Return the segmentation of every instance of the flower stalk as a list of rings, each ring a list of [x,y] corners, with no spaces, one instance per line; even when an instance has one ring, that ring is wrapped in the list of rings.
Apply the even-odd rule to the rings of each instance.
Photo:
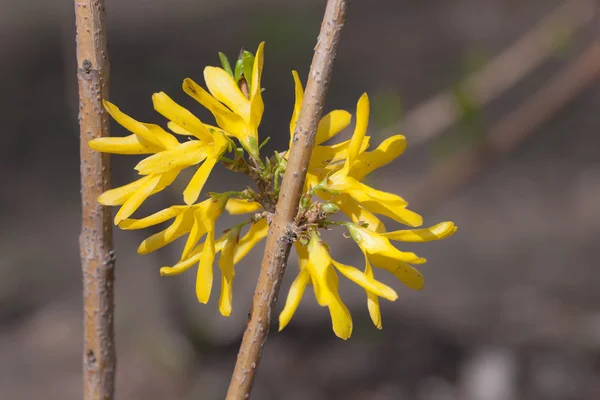
[[[92,139],[109,136],[109,118],[100,100],[108,96],[109,66],[107,55],[106,32],[104,21],[104,0],[75,0],[77,57],[78,66],[80,139],[82,211],[82,229],[80,239],[81,264],[83,275],[84,321],[83,386],[85,400],[112,400],[114,395],[116,362],[114,336],[114,267],[115,261],[112,243],[111,210],[97,202],[97,198],[109,188],[110,174],[109,155],[94,151],[88,144]]]
[[[348,0],[328,0],[309,73],[306,91],[296,125],[286,169],[281,183],[280,194],[270,226],[259,277],[252,304],[249,321],[243,337],[226,399],[233,400],[249,398],[265,341],[269,331],[274,307],[293,241],[292,225],[296,217],[313,148],[314,148],[317,129],[322,113],[343,26],[345,22],[348,5]]]

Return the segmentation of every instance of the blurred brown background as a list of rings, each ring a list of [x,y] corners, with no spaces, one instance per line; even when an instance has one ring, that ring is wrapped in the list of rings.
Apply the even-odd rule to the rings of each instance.
[[[572,400],[600,399],[600,135],[600,56],[593,46],[599,35],[595,1],[588,0],[429,0],[353,0],[326,107],[352,111],[361,92],[368,91],[373,106],[370,133],[377,144],[389,133],[404,132],[410,147],[401,159],[370,177],[371,183],[404,195],[430,226],[442,220],[454,220],[460,228],[455,237],[441,242],[408,246],[430,260],[422,269],[427,281],[424,291],[415,293],[388,279],[399,292],[399,301],[382,305],[384,331],[377,331],[370,323],[363,291],[344,283],[341,292],[352,313],[356,329],[347,343],[333,337],[327,310],[319,308],[309,290],[290,326],[281,333],[273,332],[266,346],[253,399]],[[0,399],[81,399],[81,276],[78,262],[79,206],[78,134],[73,11],[70,1],[45,0],[1,1],[0,83],[5,94],[1,103],[0,134],[1,222],[0,257]],[[111,74],[110,100],[140,121],[165,123],[152,109],[150,94],[162,90],[209,120],[180,89],[182,79],[189,76],[201,83],[204,65],[218,65],[217,50],[234,57],[242,45],[253,51],[261,40],[267,41],[264,76],[266,112],[260,135],[271,136],[269,151],[285,147],[293,101],[292,67],[306,77],[324,6],[324,1],[226,0],[106,0]],[[227,319],[218,315],[215,292],[208,306],[197,304],[193,289],[195,271],[176,278],[160,278],[158,268],[177,260],[178,245],[148,256],[137,256],[136,247],[148,232],[116,232],[117,278],[118,399],[223,399],[242,332],[261,255],[262,245],[237,268],[233,315]],[[335,257],[362,268],[363,259],[340,234],[331,239]],[[134,178],[132,157],[113,157],[113,181],[116,186]],[[182,200],[175,190],[155,196],[143,211],[149,212]],[[208,182],[210,191],[243,184],[221,171]],[[285,295],[298,266],[292,256],[280,298]],[[124,129],[114,124],[112,135],[125,135]],[[515,56],[497,59],[511,48]]]

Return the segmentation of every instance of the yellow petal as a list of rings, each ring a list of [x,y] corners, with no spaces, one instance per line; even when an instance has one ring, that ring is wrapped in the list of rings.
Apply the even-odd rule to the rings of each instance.
[[[264,110],[264,104],[262,98],[261,77],[263,68],[264,50],[264,42],[261,42],[255,54],[252,76],[250,100],[250,118],[249,123],[253,128],[257,128],[260,124]]]
[[[423,242],[444,239],[454,234],[457,229],[456,225],[452,222],[442,222],[430,228],[411,230],[401,230],[385,233],[384,236],[392,240],[408,242]]]
[[[329,185],[333,189],[340,190],[350,195],[356,201],[372,213],[384,215],[396,221],[413,227],[420,226],[423,221],[421,216],[405,208],[408,203],[401,197],[392,193],[377,190],[358,181],[350,177],[346,177],[342,182]],[[332,175],[331,179],[337,179],[337,173]]]
[[[143,123],[144,127],[146,127],[154,139],[155,138],[166,149],[173,148],[181,143],[172,135],[166,131],[161,127],[155,124]]]
[[[200,239],[206,234],[208,229],[213,230],[215,225],[210,224],[210,221],[204,221],[205,215],[202,209],[198,208],[193,213],[193,217],[194,221],[187,240],[182,253],[181,259],[185,259],[189,256],[192,251],[196,246]]]
[[[183,90],[189,95],[210,111],[213,115],[219,127],[230,133],[239,139],[241,139],[246,127],[244,120],[238,115],[231,111],[217,100],[199,85],[189,78],[186,78],[183,83]],[[174,130],[172,129],[175,133],[179,133]]]
[[[424,279],[421,273],[416,269],[407,263],[399,261],[395,258],[391,258],[376,254],[369,254],[369,258],[373,265],[386,270],[391,273],[408,287],[415,290],[422,290],[424,283]]]
[[[326,281],[334,275],[337,282],[337,276],[334,271],[333,275],[329,274],[329,270],[332,270],[331,263],[331,259],[327,250],[323,243],[319,238],[318,235],[313,233],[313,236],[310,241],[308,247],[308,260],[306,267],[311,275],[314,286],[315,296],[319,305],[326,306],[328,302],[328,292],[332,283]]]
[[[183,129],[191,133],[206,144],[212,142],[212,136],[208,130],[201,121],[188,110],[176,103],[167,95],[163,92],[153,94],[152,99],[155,110],[168,119],[172,121]]]
[[[245,97],[232,77],[227,72],[220,68],[208,66],[204,70],[204,78],[209,91],[215,98],[228,107],[235,113],[243,118],[246,123],[250,123],[250,101]]]
[[[349,310],[342,301],[338,293],[337,276],[333,268],[328,268],[327,275],[327,290],[324,290],[332,322],[332,327],[335,334],[340,338],[345,340],[349,338],[351,335],[353,327],[351,316]]]
[[[121,126],[145,140],[159,147],[166,148],[162,142],[160,136],[156,136],[155,132],[151,132],[146,125],[132,118],[120,111],[120,109],[113,104],[103,99],[103,104],[106,110]]]
[[[188,258],[180,261],[172,267],[166,266],[161,267],[160,272],[160,276],[173,276],[178,275],[184,272],[190,268],[200,260],[204,246],[204,243],[199,243]],[[216,241],[215,246],[215,251],[216,253],[222,250],[225,234]]]
[[[367,290],[366,289],[368,311],[373,323],[378,329],[382,330],[382,321],[379,303],[379,297],[375,294]],[[365,269],[365,274],[369,277],[374,279],[373,271],[367,256],[365,253],[366,266]]]
[[[298,307],[304,293],[307,284],[310,278],[307,269],[301,269],[299,274],[293,282],[287,296],[285,305],[279,316],[279,332],[287,326]]]
[[[367,95],[365,92],[360,98],[357,105],[356,118],[356,126],[352,137],[347,160],[346,159],[345,169],[349,170],[357,159],[367,130],[370,109],[369,108],[369,100]]]
[[[151,143],[134,134],[124,137],[103,137],[94,139],[88,142],[88,145],[93,149],[100,152],[115,154],[131,155],[138,154],[151,154],[162,151],[164,149]]]
[[[213,281],[213,264],[215,256],[214,231],[209,231],[205,243],[203,251],[202,251],[199,263],[196,284],[196,293],[199,302],[206,304],[210,297]]]
[[[368,152],[362,152],[357,158],[351,169],[350,176],[351,176],[360,181],[367,175],[373,171],[387,164],[392,161],[403,153],[406,147],[406,138],[402,135],[396,135],[385,139],[375,150]]]
[[[173,132],[179,135],[188,136],[194,136],[192,133],[186,130],[178,125],[172,121],[169,121],[167,124],[168,128]]]
[[[427,261],[423,258],[418,257],[415,253],[409,252],[404,252],[397,249],[390,243],[389,239],[375,232],[365,228],[354,225],[348,225],[347,227],[352,237],[363,251],[365,251],[370,255],[378,255],[404,262],[408,262],[416,264],[422,264]]]
[[[388,286],[374,279],[369,277],[364,273],[356,268],[333,261],[333,265],[345,276],[352,281],[363,288],[379,296],[391,301],[395,301],[398,297],[396,292]]]
[[[304,269],[306,267],[308,260],[308,249],[300,243],[299,242],[295,242],[295,247],[298,257],[298,261],[300,270]]]
[[[189,141],[171,149],[165,150],[146,158],[138,163],[135,168],[139,173],[144,175],[162,173],[174,169],[182,169],[199,163],[204,160],[211,151],[210,148],[198,141]]]
[[[164,209],[149,216],[141,219],[128,219],[124,220],[119,224],[119,228],[126,230],[142,229],[147,227],[156,225],[164,222],[175,217],[180,214],[188,208],[187,206],[171,206],[171,207]]]
[[[194,203],[199,197],[204,185],[205,184],[217,161],[217,158],[211,157],[206,160],[196,172],[185,189],[183,193],[184,197],[184,202],[189,205]]]
[[[350,140],[327,146],[317,146],[313,149],[313,153],[311,154],[310,167],[312,168],[325,167],[329,164],[333,164],[346,159],[347,157]],[[363,141],[363,144],[360,151],[362,152],[368,148],[370,141],[370,137],[366,136]],[[340,169],[343,165],[338,165]]]
[[[385,224],[369,211],[362,207],[347,194],[342,193],[342,194],[335,196],[329,195],[330,201],[338,205],[341,211],[351,218],[352,222],[358,223],[359,222],[367,223],[368,228],[376,232],[386,232]]]
[[[239,239],[240,228],[234,228],[227,233],[222,252],[218,264],[221,271],[222,278],[221,281],[221,292],[219,302],[219,309],[222,315],[227,316],[231,315],[232,305],[232,282],[235,274],[234,269],[234,255]]]
[[[232,198],[228,200],[225,210],[230,214],[233,215],[245,214],[249,213],[254,212],[261,209],[262,207],[260,203],[255,202],[241,199]]]
[[[240,239],[235,253],[234,262],[236,264],[240,262],[250,251],[255,245],[267,236],[268,230],[268,222],[264,219],[262,219],[252,225],[247,233]]]
[[[121,205],[136,192],[153,177],[151,176],[146,176],[142,178],[130,183],[120,187],[108,190],[100,195],[97,200],[101,204],[107,206],[112,206]]]
[[[336,135],[350,124],[351,119],[351,115],[349,112],[342,110],[334,110],[323,117],[319,123],[316,135],[316,145],[320,144],[328,140]]]
[[[114,221],[115,225],[117,225],[122,221],[132,215],[152,193],[159,182],[161,178],[161,174],[151,175],[151,177],[146,182],[125,201],[115,216]]]
[[[304,94],[303,87],[298,74],[294,69],[292,72],[294,80],[295,86],[295,102],[293,112],[290,123],[290,148],[291,145],[297,122],[303,99]]]
[[[193,224],[193,215],[188,211],[177,216],[169,227],[145,239],[139,246],[137,250],[139,254],[147,254],[157,250],[172,242],[190,231]]]

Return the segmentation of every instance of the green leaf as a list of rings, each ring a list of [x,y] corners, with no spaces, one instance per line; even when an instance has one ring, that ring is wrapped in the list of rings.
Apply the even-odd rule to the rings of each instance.
[[[255,58],[253,54],[247,51],[243,51],[242,56],[243,66],[242,68],[243,74],[247,82],[250,93],[252,89],[251,87],[253,66]]]
[[[239,82],[239,81],[242,76],[244,65],[243,59],[242,58],[238,58],[236,62],[234,76],[236,83]]]
[[[220,52],[218,53],[223,68],[230,76],[234,77],[234,75],[230,65],[229,61],[227,57],[224,53]]]

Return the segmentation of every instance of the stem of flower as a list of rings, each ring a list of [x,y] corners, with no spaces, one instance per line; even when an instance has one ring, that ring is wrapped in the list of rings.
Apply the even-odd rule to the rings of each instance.
[[[346,19],[348,0],[328,0],[309,74],[304,98],[293,139],[287,166],[281,185],[281,191],[269,230],[265,251],[250,313],[250,317],[242,341],[226,399],[231,400],[241,400],[249,398],[264,344],[270,328],[272,314],[293,240],[294,234],[290,228],[296,216],[312,151],[314,147],[317,127],[322,114],[324,102],[330,83],[333,65],[337,51],[342,29]]]
[[[100,205],[96,200],[98,196],[109,188],[110,176],[109,156],[92,150],[88,145],[89,140],[101,137],[109,136],[109,118],[100,100],[108,98],[109,67],[104,18],[105,5],[103,0],[75,0],[76,33],[79,93],[80,153],[81,161],[82,229],[80,239],[81,264],[83,276],[84,324],[83,353],[83,399],[88,400],[112,400],[114,395],[116,361],[114,337],[114,277],[115,259],[112,244],[112,225],[110,208]]]

